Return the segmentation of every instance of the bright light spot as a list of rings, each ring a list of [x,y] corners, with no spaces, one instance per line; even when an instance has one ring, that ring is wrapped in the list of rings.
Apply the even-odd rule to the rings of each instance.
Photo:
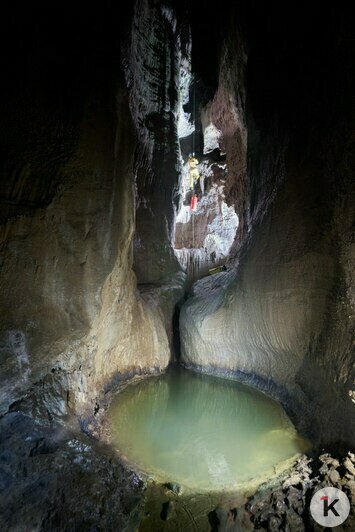
[[[221,131],[217,129],[215,125],[211,122],[204,130],[204,151],[203,149],[204,154],[208,154],[209,153],[215,149],[219,149],[220,147],[220,140],[222,135]]]

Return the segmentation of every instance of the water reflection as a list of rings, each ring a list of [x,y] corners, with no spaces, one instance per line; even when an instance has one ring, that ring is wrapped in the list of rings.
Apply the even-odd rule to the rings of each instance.
[[[149,379],[128,387],[117,396],[111,407],[110,414],[113,444],[129,459],[148,472],[156,475],[162,480],[173,480],[191,488],[208,489],[232,488],[244,482],[261,477],[279,463],[304,450],[306,443],[298,435],[280,405],[263,394],[241,384],[175,368],[162,376]]]

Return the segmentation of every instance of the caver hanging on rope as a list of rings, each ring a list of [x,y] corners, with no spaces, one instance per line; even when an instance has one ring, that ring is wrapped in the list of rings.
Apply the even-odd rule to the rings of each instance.
[[[191,210],[195,211],[197,207],[197,197],[195,193],[195,187],[200,177],[197,166],[198,162],[197,158],[195,158],[194,154],[190,155],[188,160],[189,168],[190,186],[190,190],[193,192],[190,205]]]
[[[195,186],[195,185],[198,181],[200,177],[197,166],[198,166],[199,162],[193,153],[189,155],[188,161],[189,167],[189,172],[190,180],[189,182],[190,190],[194,190]]]

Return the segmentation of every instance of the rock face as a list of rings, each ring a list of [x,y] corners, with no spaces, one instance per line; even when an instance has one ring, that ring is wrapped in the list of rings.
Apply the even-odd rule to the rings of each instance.
[[[229,254],[234,241],[238,225],[238,218],[235,212],[234,206],[228,206],[225,200],[225,179],[217,178],[221,174],[225,177],[225,164],[210,162],[203,160],[199,166],[202,189],[198,196],[196,211],[191,211],[190,205],[183,204],[176,218],[174,246],[174,251],[183,270],[187,272],[187,276],[190,283],[208,274],[208,270],[222,264],[228,260]],[[190,197],[193,193],[187,192],[186,199]]]
[[[10,413],[0,419],[0,464],[0,525],[2,530],[89,530],[99,525],[101,529],[112,530],[134,529],[139,524],[142,508],[142,483],[135,474],[126,470],[114,460],[114,455],[110,449],[100,448],[83,435],[79,436],[61,427],[43,428],[28,417],[20,413]]]
[[[238,230],[235,240],[235,248],[239,245],[248,229],[248,220],[247,216],[249,200],[249,196],[246,172],[247,168],[247,129],[245,108],[246,104],[246,96],[245,75],[247,58],[243,39],[237,30],[238,26],[237,21],[232,17],[228,45],[224,46],[220,61],[218,87],[213,97],[201,111],[201,123],[204,134],[204,151],[208,152],[208,141],[212,131],[217,138],[219,150],[225,155],[226,171],[227,175],[224,190],[225,201],[228,205],[234,207],[238,215]]]
[[[298,461],[289,477],[278,487],[274,486],[264,490],[250,498],[246,506],[252,523],[251,529],[263,527],[267,530],[273,531],[282,530],[291,531],[321,530],[311,517],[309,511],[309,502],[314,494],[320,489],[331,486],[341,490],[346,494],[350,501],[354,500],[353,462],[355,457],[351,452],[345,457],[339,461],[329,454],[322,454],[316,462],[303,456]],[[354,507],[352,503],[350,514],[344,524],[343,530],[354,528]]]
[[[84,42],[77,51],[84,59],[78,73],[74,53],[76,29],[69,26],[66,39],[61,34],[48,35],[44,25],[39,27],[37,44],[33,41],[35,49],[17,50],[12,60],[25,70],[23,76],[27,81],[27,93],[23,97],[22,86],[6,87],[12,106],[2,108],[3,124],[9,123],[1,135],[11,141],[11,168],[6,160],[2,169],[2,212],[4,217],[0,230],[2,273],[0,283],[1,343],[1,374],[0,411],[4,412],[12,402],[18,400],[35,384],[55,374],[56,384],[51,391],[53,396],[59,393],[62,415],[69,407],[80,413],[93,411],[97,398],[117,376],[128,373],[159,371],[166,367],[171,357],[170,347],[174,306],[182,293],[183,278],[177,273],[168,295],[166,288],[163,297],[159,286],[150,298],[140,296],[133,270],[133,241],[135,226],[134,165],[136,134],[128,104],[128,95],[120,65],[119,36],[107,31],[111,25],[104,12],[81,21]],[[71,93],[62,78],[64,66],[60,64],[45,71],[47,62],[55,61],[57,55],[64,58],[66,73],[76,85]],[[24,20],[18,30],[31,38],[32,26]],[[101,47],[97,48],[90,34],[92,27],[96,28]],[[138,105],[135,92],[130,88],[131,106]],[[24,108],[29,109],[23,128],[20,118]],[[171,269],[160,267],[162,277],[172,273]],[[46,131],[52,125],[49,116],[56,127],[46,138]],[[162,247],[169,248],[169,241],[161,239]],[[27,54],[29,62],[22,64],[22,54]],[[13,120],[9,119],[12,107],[16,109]],[[51,402],[50,393],[47,394],[48,409]],[[46,49],[54,56],[48,59]],[[23,133],[16,137],[17,128]]]
[[[136,3],[131,33],[125,54],[126,76],[130,94],[130,106],[140,141],[135,163],[137,200],[136,229],[134,243],[134,267],[139,283],[147,283],[156,282],[180,270],[171,245],[173,231],[174,203],[178,199],[177,195],[180,164],[177,125],[179,105],[179,71],[182,47],[185,43],[174,11],[163,4],[152,0],[140,0]]]
[[[227,70],[221,74],[221,84],[225,88],[218,91],[213,100],[204,105],[206,97],[204,94],[205,86],[200,79],[200,86],[195,79],[190,79],[191,88],[193,131],[189,137],[179,136],[182,162],[187,161],[182,166],[182,201],[175,220],[174,243],[175,254],[182,268],[187,274],[189,284],[206,275],[210,269],[222,264],[227,261],[234,241],[239,221],[235,209],[235,201],[231,196],[231,184],[242,180],[241,168],[245,174],[246,141],[245,126],[241,123],[236,102],[226,94],[225,87],[232,82],[226,75]],[[192,191],[190,187],[190,174],[188,158],[196,143],[199,150],[196,155],[199,162],[198,167],[199,178]],[[196,208],[192,211],[191,203],[194,194],[197,200]],[[226,154],[226,146],[235,148]],[[237,150],[240,159],[234,155]]]
[[[353,300],[351,295],[353,246],[350,242],[354,193],[350,171],[351,152],[348,124],[351,101],[351,70],[347,48],[348,36],[344,13],[338,16],[334,25],[331,13],[324,13],[324,23],[317,38],[313,35],[309,24],[297,25],[298,17],[273,35],[262,23],[264,14],[262,8],[253,18],[253,30],[248,30],[250,52],[246,81],[248,107],[244,115],[248,130],[248,170],[245,194],[241,188],[237,212],[242,225],[238,265],[231,264],[231,273],[221,274],[219,280],[200,280],[181,312],[182,359],[186,365],[226,375],[233,375],[256,385],[280,398],[302,427],[318,442],[338,440],[353,441],[353,411],[349,396],[353,367],[351,341]],[[303,52],[295,53],[293,37],[302,30]],[[272,12],[270,28],[276,28],[285,13]],[[332,69],[332,78],[327,80],[321,75],[326,64]],[[230,71],[238,71],[238,61],[231,59]],[[337,53],[344,58],[341,68],[337,60]],[[230,57],[229,44],[224,55]],[[244,110],[241,106],[239,112],[242,117]],[[240,91],[236,83],[233,90]]]
[[[261,530],[271,532],[281,531],[296,532],[317,532],[324,529],[316,524],[309,511],[309,503],[315,492],[325,486],[332,486],[342,490],[351,502],[350,514],[339,530],[353,530],[355,517],[354,496],[354,455],[350,453],[338,459],[327,453],[322,455],[317,460],[309,459],[303,454],[288,472],[287,476],[262,486],[256,494],[249,496],[227,493],[222,494],[202,493],[189,497],[183,492],[176,490],[173,485],[153,486],[147,490],[144,510],[139,529],[145,532],[158,531],[164,527],[164,521],[168,521],[170,529],[175,530],[180,528],[187,530],[192,527],[196,530],[219,532],[245,532],[255,530]]]

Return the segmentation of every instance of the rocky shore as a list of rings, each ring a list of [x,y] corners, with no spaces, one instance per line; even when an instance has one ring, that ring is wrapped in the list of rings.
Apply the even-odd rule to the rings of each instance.
[[[111,448],[73,428],[69,429],[62,425],[44,426],[21,412],[10,412],[0,418],[0,529],[4,531],[103,530],[108,531],[121,530],[158,531],[187,530],[225,532],[253,530],[299,532],[325,530],[313,521],[309,509],[310,501],[315,491],[326,486],[333,486],[345,492],[351,503],[351,513],[339,530],[353,531],[355,526],[355,456],[352,452],[337,457],[325,452],[319,456],[308,457],[303,454],[291,469],[276,479],[259,487],[256,492],[247,496],[236,493],[192,493],[172,482],[161,485],[127,468]]]

